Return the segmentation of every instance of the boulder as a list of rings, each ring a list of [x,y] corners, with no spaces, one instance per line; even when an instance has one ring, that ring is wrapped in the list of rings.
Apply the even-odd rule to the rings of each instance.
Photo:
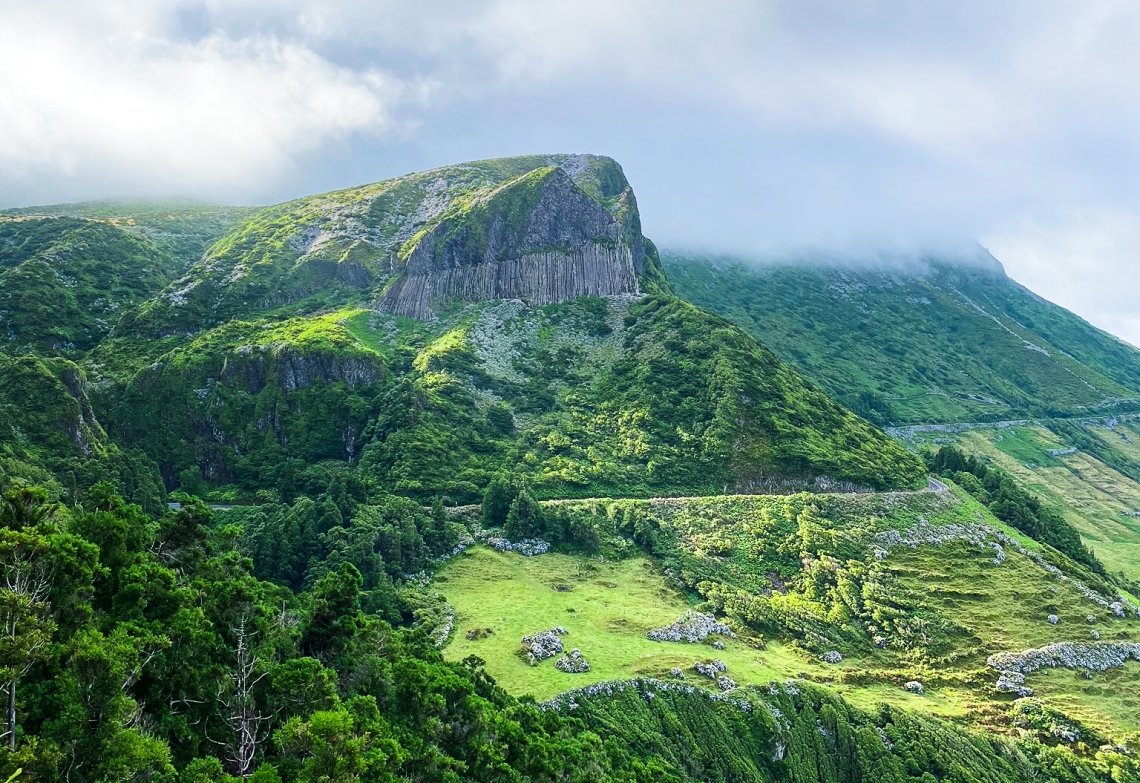
[[[573,648],[568,655],[564,655],[554,664],[557,669],[566,673],[582,673],[590,671],[590,665],[581,653],[579,649]]]

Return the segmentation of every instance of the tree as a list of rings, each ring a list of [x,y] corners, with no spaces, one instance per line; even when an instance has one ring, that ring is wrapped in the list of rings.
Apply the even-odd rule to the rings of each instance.
[[[518,483],[506,474],[501,473],[496,475],[488,485],[484,493],[481,511],[481,521],[484,526],[500,527],[504,525],[512,503],[517,496],[519,491]]]
[[[519,492],[511,504],[505,522],[505,531],[509,537],[516,539],[530,538],[542,535],[545,531],[543,513],[540,506],[530,493],[524,486]]]
[[[7,702],[5,737],[10,751],[15,751],[17,739],[17,685],[33,664],[43,656],[55,630],[49,599],[52,586],[51,564],[47,555],[48,540],[35,532],[4,529],[0,531],[0,566],[3,573],[0,583],[0,626],[4,635],[0,643],[0,669],[3,673]]]
[[[218,743],[226,747],[226,761],[232,773],[243,779],[248,779],[254,771],[254,765],[260,746],[268,736],[268,724],[270,716],[260,711],[255,694],[255,690],[268,673],[260,667],[260,661],[252,649],[254,637],[248,627],[248,616],[243,612],[232,630],[234,639],[234,664],[220,687],[217,699],[221,721],[231,735],[227,741]]]

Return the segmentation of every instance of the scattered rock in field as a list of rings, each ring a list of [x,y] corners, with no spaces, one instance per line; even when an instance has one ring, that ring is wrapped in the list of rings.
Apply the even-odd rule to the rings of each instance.
[[[540,539],[523,539],[516,542],[500,537],[486,537],[485,543],[500,552],[514,552],[524,556],[533,556],[547,553],[550,549],[550,543]]]
[[[1051,614],[1047,616],[1047,621],[1052,625],[1057,625],[1059,622],[1059,618],[1056,614]]]
[[[1100,634],[1098,630],[1092,629],[1090,632],[1090,638],[1095,641],[1100,640]]]
[[[653,629],[647,632],[647,637],[651,640],[696,643],[704,641],[711,635],[717,634],[732,638],[736,637],[734,632],[725,624],[718,621],[711,615],[693,611],[688,611],[671,625]]]
[[[831,650],[824,653],[820,658],[824,662],[830,664],[839,664],[843,659],[842,654],[835,650]]]
[[[1091,615],[1086,615],[1086,621],[1091,624],[1095,622],[1095,618],[1094,616],[1090,614]]]
[[[925,691],[924,686],[921,682],[912,680],[905,683],[904,687],[909,692],[919,695],[924,695]]]
[[[582,673],[590,671],[590,665],[581,653],[579,649],[573,648],[568,655],[564,655],[555,663],[555,667],[559,670],[568,673]]]
[[[493,629],[489,627],[482,628],[473,628],[467,631],[466,636],[466,640],[478,640],[486,638],[493,634]]]
[[[1027,697],[1033,695],[1033,690],[1025,685],[1025,676],[1019,672],[1013,671],[1002,671],[995,685],[996,690],[1003,693],[1012,693],[1020,697]]]
[[[564,593],[573,591],[574,587],[570,585],[561,583],[556,584],[552,585],[552,589],[557,592]]]
[[[556,626],[550,630],[523,637],[522,642],[527,653],[528,662],[533,665],[563,652],[564,648],[560,637],[568,633],[566,629],[560,626]]]
[[[706,662],[697,662],[694,666],[695,670],[700,674],[714,680],[727,671],[727,665],[719,659]]]
[[[725,675],[722,675],[716,678],[716,683],[719,689],[723,691],[728,691],[737,687],[737,683],[732,679]]]
[[[684,675],[683,670],[679,668],[672,668],[670,672],[670,676],[675,679],[683,679]]]
[[[724,642],[718,639],[712,642],[712,648],[719,650],[724,650],[725,646]]]

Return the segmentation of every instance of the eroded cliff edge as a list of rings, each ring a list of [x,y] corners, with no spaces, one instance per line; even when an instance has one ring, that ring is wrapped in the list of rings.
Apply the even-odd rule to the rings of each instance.
[[[472,302],[493,299],[520,299],[529,304],[549,304],[588,295],[603,296],[640,293],[639,274],[644,264],[646,243],[642,236],[634,198],[627,182],[614,194],[599,193],[609,205],[588,194],[561,166],[548,166],[533,170],[458,205],[410,239],[398,252],[397,263],[404,266],[380,298],[379,307],[388,312],[421,319],[431,317],[435,309],[452,300]]]

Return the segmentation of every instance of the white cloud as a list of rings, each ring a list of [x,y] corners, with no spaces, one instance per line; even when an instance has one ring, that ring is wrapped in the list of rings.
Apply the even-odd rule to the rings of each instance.
[[[352,133],[383,133],[393,128],[401,105],[421,100],[426,87],[374,69],[351,69],[338,66],[301,44],[259,32],[236,38],[219,29],[195,40],[177,38],[172,20],[173,3],[98,3],[100,11],[72,14],[63,6],[30,4],[12,11],[0,26],[0,72],[19,78],[5,78],[0,99],[0,193],[34,187],[37,181],[98,181],[108,190],[130,188],[145,192],[158,187],[237,194],[256,192],[266,179],[276,179],[305,154]]]
[[[985,238],[984,244],[1003,261],[1009,273],[1039,295],[1085,316],[1095,325],[1140,347],[1140,294],[1136,283],[1140,269],[1140,215],[1108,208],[1086,209],[1058,215],[1046,223],[1031,219],[1014,222],[1005,232]]]

